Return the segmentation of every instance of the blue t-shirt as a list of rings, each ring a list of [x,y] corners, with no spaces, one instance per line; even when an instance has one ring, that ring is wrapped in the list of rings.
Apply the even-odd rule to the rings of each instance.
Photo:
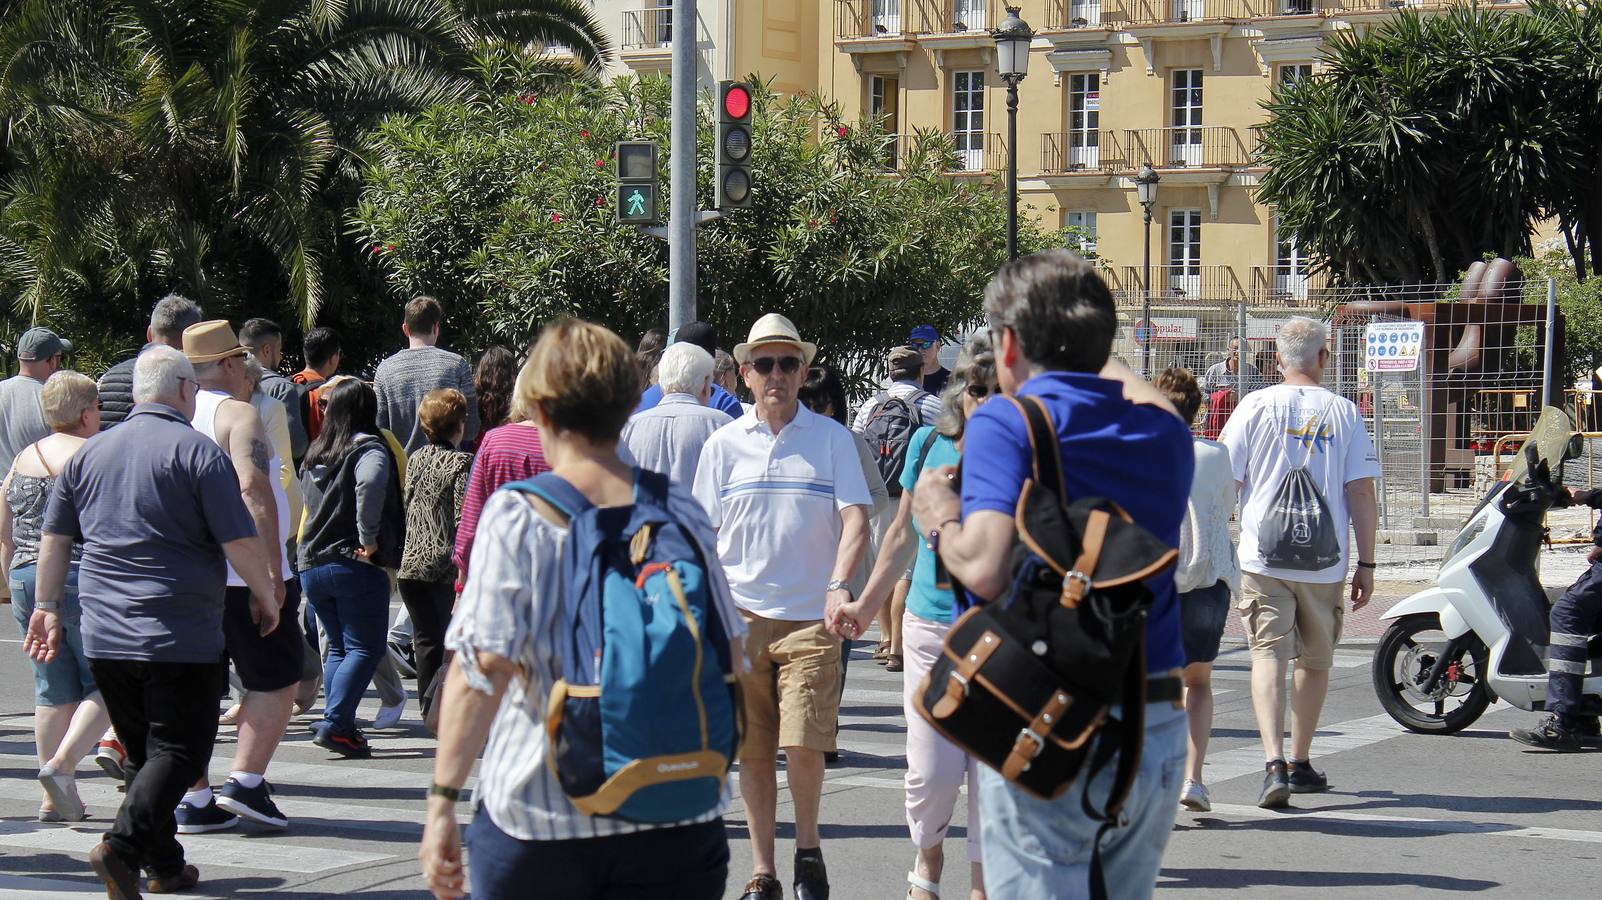
[[[744,415],[745,410],[737,398],[716,384],[713,384],[707,406],[720,410],[737,419]],[[660,385],[652,385],[643,392],[639,404],[633,413],[639,413],[659,405],[664,395]]]
[[[911,586],[906,600],[907,611],[928,621],[949,623],[954,620],[954,600],[951,590],[936,587],[936,560],[926,541],[918,539],[918,549]],[[926,426],[917,430],[911,439],[906,462],[900,477],[901,487],[910,492],[915,488],[919,476],[925,467],[938,467],[957,464],[960,459],[960,452],[953,441],[944,435],[936,435],[925,458],[923,449],[930,436],[935,434],[933,426]]]
[[[1061,445],[1066,496],[1069,503],[1087,496],[1103,496],[1119,504],[1139,524],[1169,545],[1177,548],[1193,475],[1193,449],[1190,434],[1178,417],[1157,406],[1132,403],[1122,396],[1122,383],[1083,373],[1049,372],[1033,377],[1019,388],[1020,397],[1037,396],[1049,411]],[[1013,515],[1023,483],[1030,477],[1033,456],[1026,423],[1018,409],[1004,400],[988,400],[967,423],[964,452],[969,462],[962,473],[962,516],[986,509]],[[1147,628],[1148,671],[1159,672],[1185,665],[1173,571],[1171,567],[1146,581],[1155,597]]]

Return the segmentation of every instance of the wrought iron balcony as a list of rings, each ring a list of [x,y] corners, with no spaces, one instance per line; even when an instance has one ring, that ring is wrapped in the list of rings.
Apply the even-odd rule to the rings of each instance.
[[[672,7],[647,7],[647,8],[623,11],[623,34],[620,49],[625,52],[632,51],[667,50],[671,48],[672,32]]]
[[[1127,0],[1130,25],[1158,25],[1243,20],[1263,15],[1269,4],[1283,3],[1287,0]]]
[[[1125,8],[1125,0],[1048,0],[1045,30],[1069,30],[1081,28],[1094,28],[1129,21]]]
[[[1125,133],[1124,147],[1129,164],[1136,165],[1148,162],[1159,168],[1223,168],[1244,167],[1250,164],[1251,157],[1236,128],[1217,126],[1197,126],[1193,127],[1172,127],[1130,130]]]
[[[1274,265],[1270,266],[1253,266],[1250,271],[1250,300],[1254,306],[1320,308],[1332,294],[1326,274],[1312,273],[1307,265]]]
[[[835,34],[837,40],[853,40],[869,38],[891,38],[918,31],[916,0],[835,0]]]
[[[1070,174],[1078,172],[1109,172],[1128,167],[1128,159],[1116,132],[1107,130],[1050,133],[1042,134],[1041,171],[1046,174]]]
[[[1005,171],[1007,164],[1007,153],[1005,141],[999,133],[971,132],[959,132],[948,135],[954,146],[957,158],[957,166],[952,171],[962,173],[975,173]]]
[[[1240,303],[1248,297],[1232,266],[1219,265],[1153,264],[1151,268],[1151,289],[1153,302],[1173,306],[1202,306]],[[1143,286],[1141,266],[1124,266],[1120,280],[1127,294],[1139,299]]]

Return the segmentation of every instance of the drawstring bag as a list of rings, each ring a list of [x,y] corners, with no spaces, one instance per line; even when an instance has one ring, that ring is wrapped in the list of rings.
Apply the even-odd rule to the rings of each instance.
[[[1341,563],[1339,539],[1327,502],[1307,467],[1323,429],[1326,411],[1308,422],[1303,439],[1308,443],[1307,451],[1301,464],[1290,469],[1280,483],[1259,528],[1258,538],[1259,552],[1265,564],[1272,568],[1296,571],[1321,571]]]

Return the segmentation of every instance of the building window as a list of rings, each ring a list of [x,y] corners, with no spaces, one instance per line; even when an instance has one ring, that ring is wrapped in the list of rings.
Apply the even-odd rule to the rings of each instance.
[[[1086,211],[1067,211],[1065,218],[1065,227],[1080,229],[1081,233],[1075,236],[1076,243],[1070,243],[1070,247],[1077,250],[1080,254],[1089,257],[1096,253],[1097,215],[1096,211]]]
[[[900,12],[900,0],[872,0],[872,22],[874,32],[878,34],[897,34],[901,33]]]
[[[1201,69],[1176,69],[1171,73],[1170,150],[1170,164],[1191,166],[1203,163],[1202,154],[1203,73]]]
[[[869,79],[869,97],[868,110],[870,119],[879,125],[885,135],[884,165],[888,168],[895,168],[898,160],[899,134],[898,93],[899,86],[898,79],[879,75],[871,75]]]
[[[1289,84],[1312,76],[1313,72],[1313,63],[1293,63],[1291,64],[1283,64],[1278,67],[1278,82],[1283,85]]]
[[[961,171],[975,172],[984,170],[985,132],[984,106],[985,102],[984,71],[960,71],[953,73],[953,135]]]
[[[1292,232],[1283,231],[1277,216],[1273,220],[1276,262],[1274,270],[1274,291],[1276,295],[1302,301],[1307,297],[1310,264],[1307,255]]]
[[[648,0],[647,5],[655,8],[650,11],[654,24],[655,41],[658,46],[666,48],[671,46],[672,36],[672,0]]]
[[[1096,168],[1099,164],[1099,137],[1100,83],[1099,76],[1093,73],[1069,75],[1068,101],[1069,147],[1068,167],[1073,169],[1084,168]]]
[[[1169,214],[1169,245],[1167,286],[1170,293],[1179,296],[1198,297],[1200,293],[1201,225],[1201,209],[1170,209]]]
[[[1070,27],[1083,27],[1101,25],[1102,0],[1069,0]]]
[[[952,14],[951,31],[956,32],[979,31],[986,29],[986,9],[988,0],[952,0]]]

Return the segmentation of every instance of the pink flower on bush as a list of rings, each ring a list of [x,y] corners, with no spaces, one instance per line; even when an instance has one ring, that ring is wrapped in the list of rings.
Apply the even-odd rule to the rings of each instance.
[[[606,164],[606,160],[600,159],[595,161],[595,166],[598,168],[604,168]]]
[[[837,135],[842,138],[846,137],[848,134],[848,128],[842,125],[837,127]]]
[[[562,221],[562,217],[560,213],[553,213],[551,219],[552,223],[559,223]]]
[[[590,134],[588,130],[581,130],[580,134],[581,138],[586,139],[590,138]]]

